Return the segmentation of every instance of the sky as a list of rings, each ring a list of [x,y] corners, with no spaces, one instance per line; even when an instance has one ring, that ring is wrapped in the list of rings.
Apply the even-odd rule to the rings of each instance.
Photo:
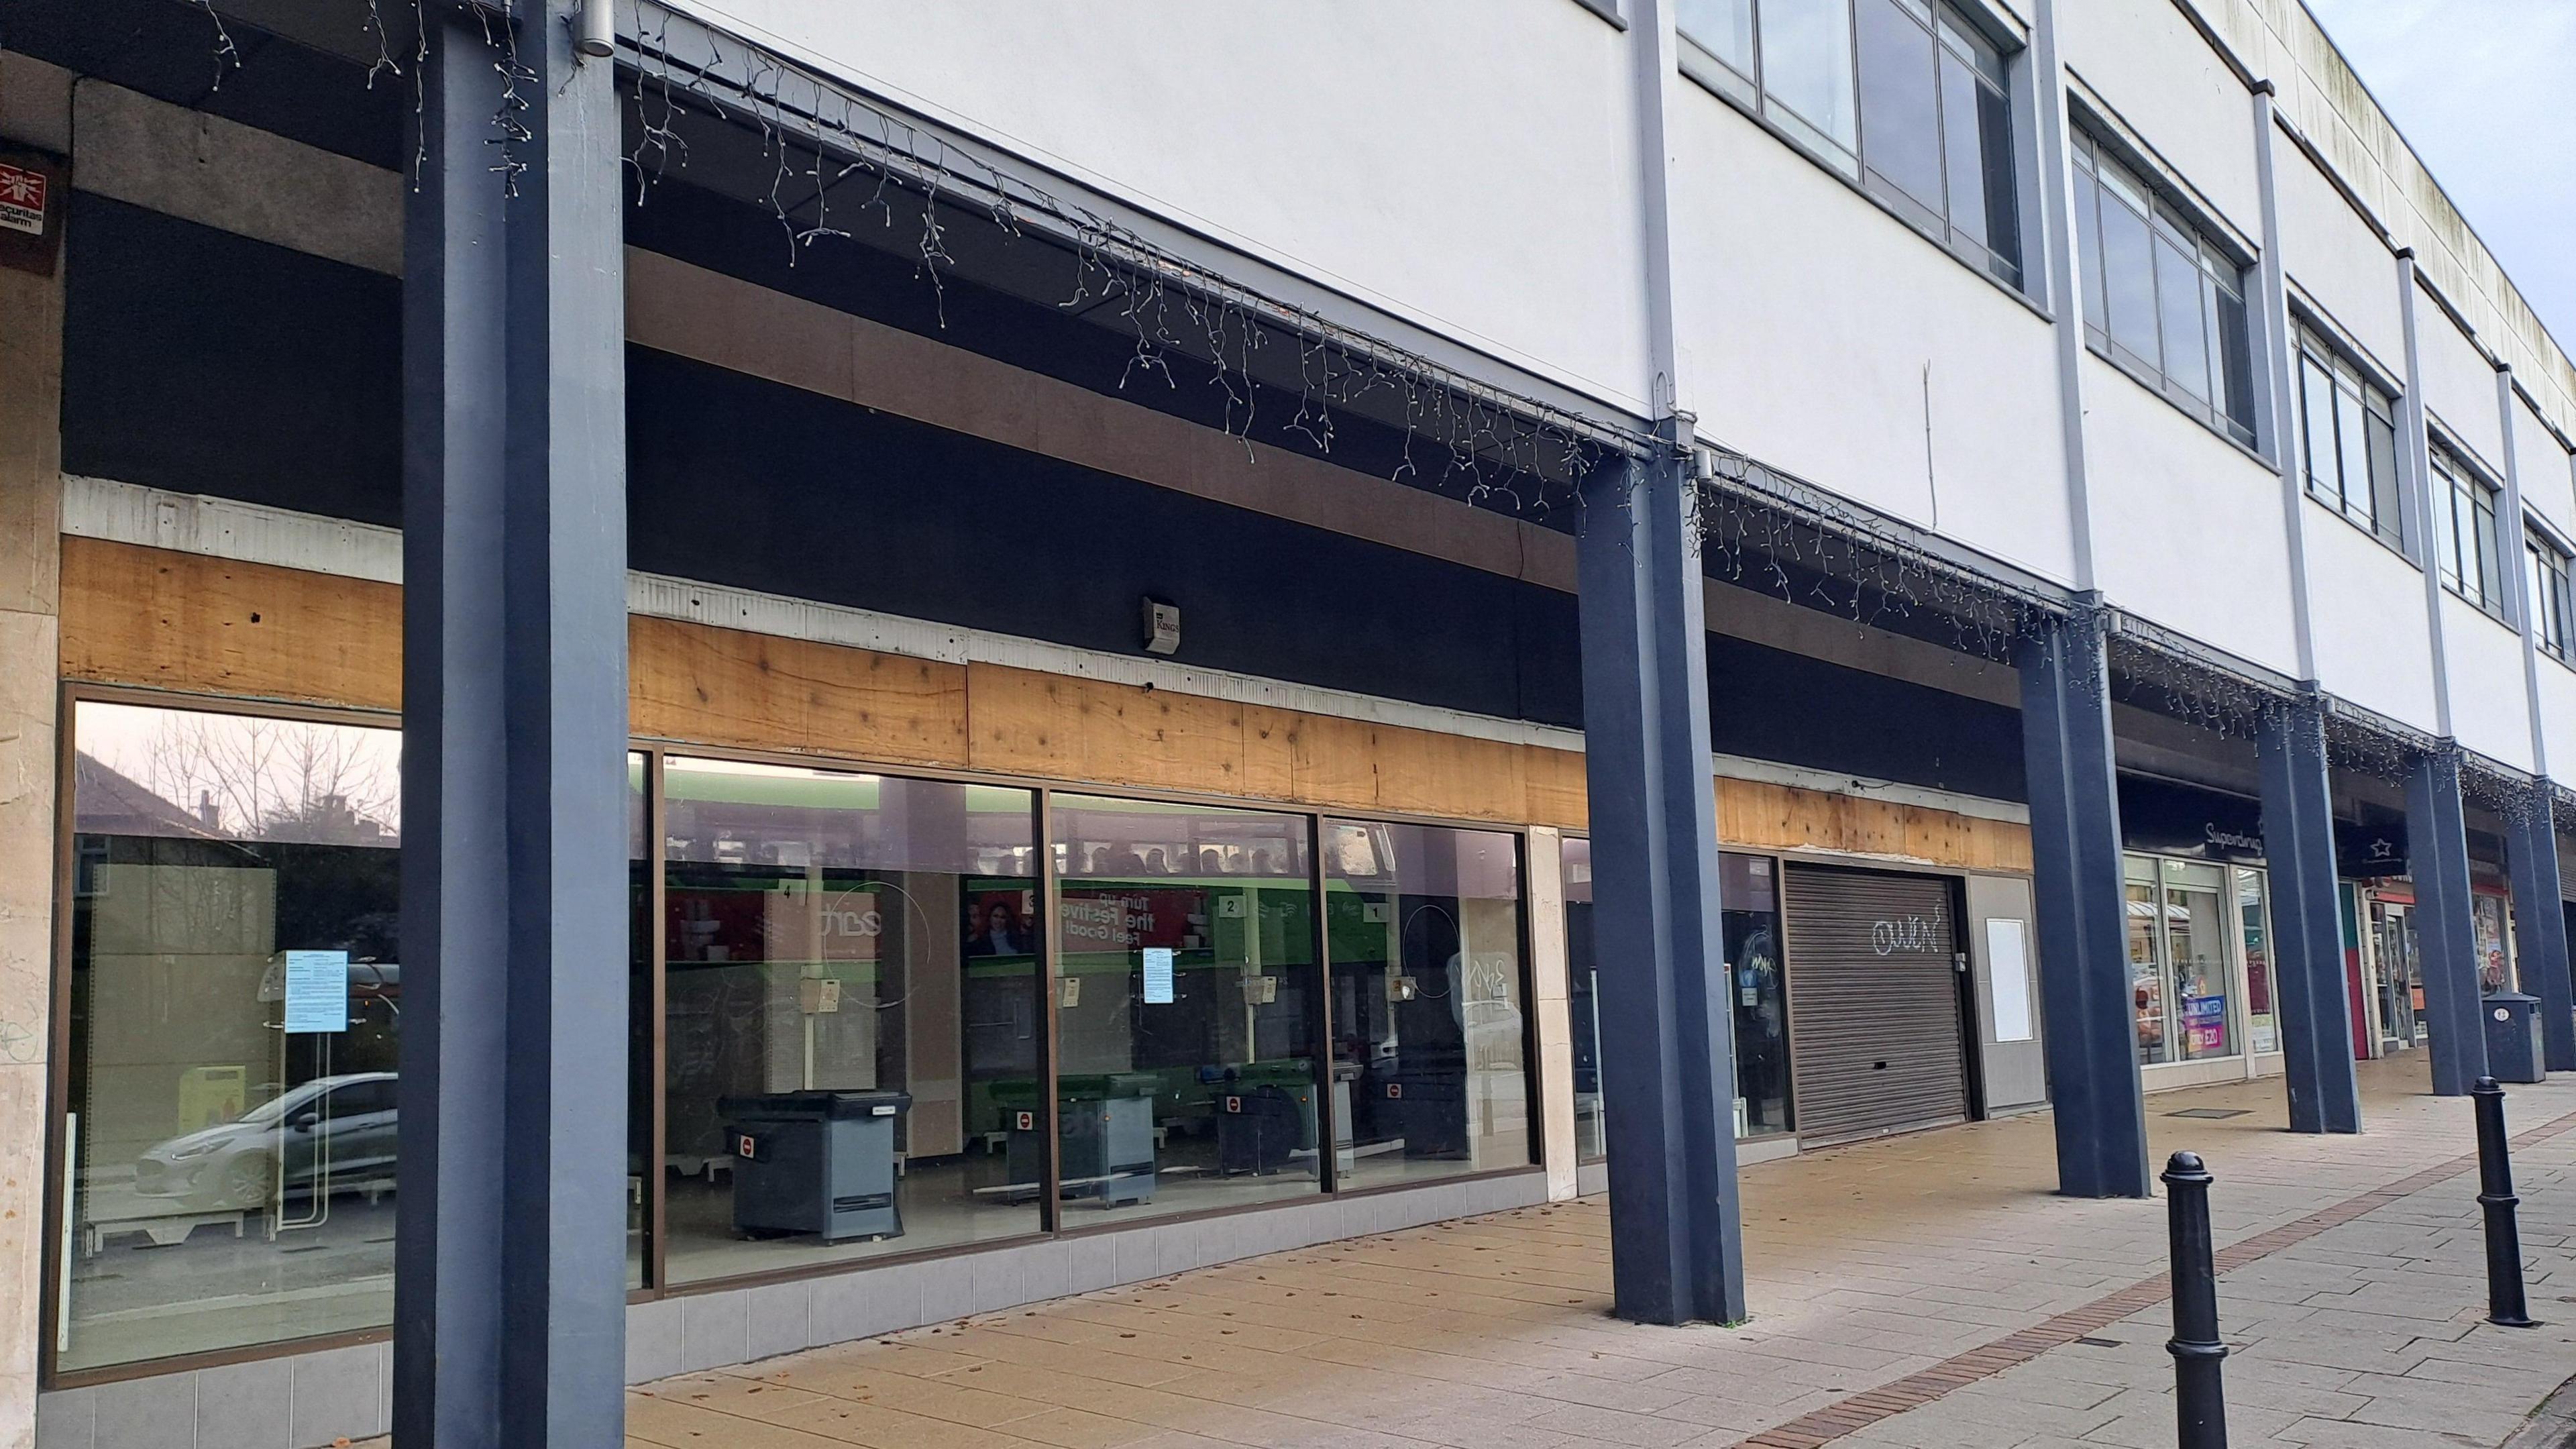
[[[2306,0],[2306,4],[2565,351],[2576,353],[2576,0]]]

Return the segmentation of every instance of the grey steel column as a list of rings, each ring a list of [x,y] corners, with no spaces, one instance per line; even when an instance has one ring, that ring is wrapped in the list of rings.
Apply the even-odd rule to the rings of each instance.
[[[2291,1130],[2312,1133],[2361,1130],[2340,919],[2331,797],[2324,731],[2325,701],[2312,691],[2269,723],[2258,738],[2262,823],[2269,880],[2274,1010],[2281,1029]]]
[[[2469,863],[2460,783],[2461,753],[2448,743],[2418,756],[2411,765],[2406,786],[2410,870],[2417,897],[2418,943],[2430,1047],[2433,1092],[2447,1096],[2467,1095],[2486,1067]]]
[[[2576,989],[2571,989],[2568,937],[2563,909],[2552,796],[2546,780],[2532,782],[2532,799],[2526,811],[2513,823],[2507,851],[2514,911],[2516,956],[2521,989],[2540,999],[2545,1069],[2553,1071],[2576,1070]]]
[[[2023,640],[2017,650],[2034,864],[2040,983],[2061,1193],[2080,1197],[2151,1196],[2126,915],[2103,615],[2097,597],[2071,618]]]
[[[429,7],[418,188],[407,197],[405,302],[404,1010],[393,1428],[403,1449],[614,1449],[623,1437],[627,960],[622,235],[610,66],[577,64],[552,0],[521,0],[515,116],[528,134],[506,139],[492,127],[505,83],[481,22],[463,8]]]
[[[1606,469],[1589,484],[1578,546],[1584,711],[1595,899],[1593,922],[1610,1196],[1615,1310],[1622,1318],[1652,1323],[1739,1322],[1745,1317],[1733,1110],[1732,1011],[1723,952],[1701,559],[1687,459],[1688,424],[1675,421],[1675,455]]]

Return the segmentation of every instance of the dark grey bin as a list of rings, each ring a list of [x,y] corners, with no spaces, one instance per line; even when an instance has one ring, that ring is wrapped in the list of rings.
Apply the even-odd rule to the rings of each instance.
[[[2487,1073],[2499,1082],[2532,1083],[2544,1081],[2544,1058],[2538,1000],[2531,996],[2509,992],[2485,996],[2481,1003],[2486,1039]]]
[[[900,1236],[903,1232],[896,1190],[894,1154],[896,1122],[911,1100],[904,1092],[816,1090],[719,1099],[734,1148],[734,1223],[746,1235],[815,1234],[827,1242]]]

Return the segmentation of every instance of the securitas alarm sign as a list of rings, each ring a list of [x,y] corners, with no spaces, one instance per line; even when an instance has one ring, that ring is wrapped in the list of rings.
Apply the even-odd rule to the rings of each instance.
[[[40,237],[46,230],[49,178],[41,171],[7,161],[0,161],[0,228]]]
[[[50,276],[55,269],[65,201],[66,171],[59,159],[40,153],[0,150],[0,266]]]

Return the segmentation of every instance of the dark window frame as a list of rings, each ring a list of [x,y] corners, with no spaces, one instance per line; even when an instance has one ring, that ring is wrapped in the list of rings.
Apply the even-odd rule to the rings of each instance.
[[[2570,651],[2576,651],[2576,583],[2571,583],[2571,568],[2576,568],[2576,561],[2553,539],[2536,528],[2525,525],[2526,608],[2530,609],[2533,644],[2544,654],[2564,664],[2576,665]]]
[[[2132,158],[2122,146],[2080,122],[2071,128],[2069,149],[2077,212],[2079,308],[2090,350],[2209,428],[2252,453],[2258,450],[2254,312],[2246,297],[2253,264],[2155,169]],[[2124,320],[2111,305],[2115,276],[2107,255],[2114,205],[2145,264],[2136,281],[2144,284],[2143,317]],[[2207,395],[2195,393],[2186,377],[2173,370],[2187,340]],[[2188,300],[2166,295],[2180,267],[2188,267],[2199,295]],[[2193,340],[2167,336],[2187,308],[2198,325]],[[2149,358],[2138,349],[2148,340],[2122,324],[2127,320],[2153,333],[2157,356]]]
[[[2435,524],[2433,550],[2443,587],[2454,596],[2500,622],[2509,622],[2502,573],[2501,535],[2498,517],[2503,505],[2503,490],[2441,437],[2429,439],[2428,470]]]
[[[2412,530],[2406,525],[2402,471],[2395,447],[2399,396],[2321,328],[2303,317],[2293,316],[2293,402],[2299,420],[2292,440],[2302,485],[2309,496],[2411,561]],[[2363,454],[2358,499],[2348,448],[2358,436]],[[2329,410],[2321,428],[2312,405],[2321,392]],[[2335,453],[2330,470],[2319,469],[2320,443]],[[2344,407],[2358,400],[2359,422],[2348,425]]]

